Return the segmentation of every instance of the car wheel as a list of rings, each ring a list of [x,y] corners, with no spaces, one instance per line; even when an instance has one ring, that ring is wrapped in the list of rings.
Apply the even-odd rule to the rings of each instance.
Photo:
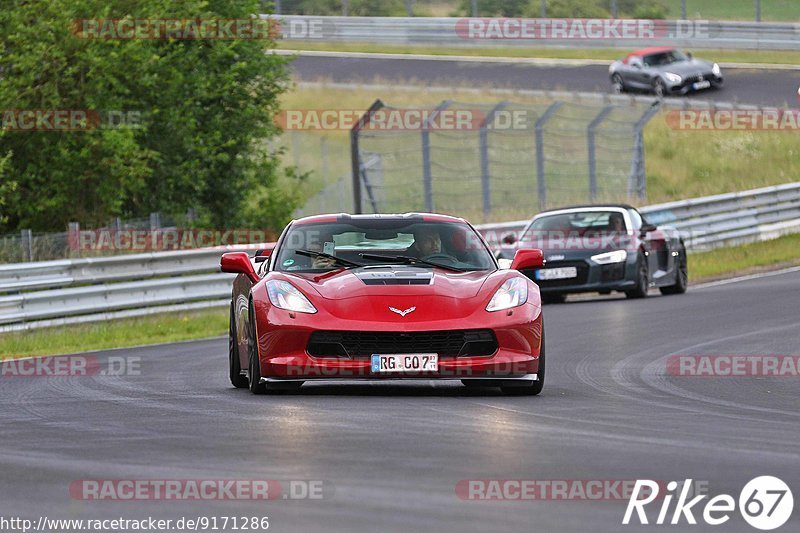
[[[653,92],[655,96],[659,98],[663,98],[666,92],[666,88],[663,82],[660,78],[656,78],[653,84]]]
[[[636,265],[636,286],[633,290],[625,291],[626,297],[634,299],[646,297],[648,293],[649,283],[648,271],[646,258],[642,252],[639,252]]]
[[[665,295],[682,294],[686,292],[688,285],[688,264],[685,248],[681,247],[679,251],[679,261],[676,267],[676,281],[673,285],[660,288],[660,292]]]
[[[302,385],[303,381],[290,381],[283,383],[261,383],[260,363],[258,355],[256,330],[255,321],[255,313],[252,301],[251,300],[249,310],[248,344],[249,378],[249,387],[251,392],[255,394],[270,394],[294,391],[298,390]]]
[[[244,388],[248,387],[248,379],[242,372],[237,339],[234,314],[232,305],[230,315],[229,340],[229,370],[230,380],[233,386],[237,388]]]
[[[553,304],[564,303],[566,299],[566,294],[558,293],[553,294],[541,294],[541,300],[543,304]]]
[[[544,329],[542,329],[541,346],[539,360],[539,366],[537,374],[537,380],[532,380],[523,385],[507,386],[501,386],[501,390],[505,395],[518,396],[538,395],[543,389],[545,377],[545,338]]]
[[[618,74],[614,74],[611,79],[612,83],[612,92],[615,94],[619,94],[624,93],[626,89],[622,77]]]
[[[266,384],[261,383],[260,364],[258,354],[256,328],[255,325],[255,313],[253,304],[251,299],[249,306],[249,316],[247,332],[248,338],[248,359],[249,363],[248,367],[249,385],[250,391],[254,394],[263,394],[267,393],[267,389]]]

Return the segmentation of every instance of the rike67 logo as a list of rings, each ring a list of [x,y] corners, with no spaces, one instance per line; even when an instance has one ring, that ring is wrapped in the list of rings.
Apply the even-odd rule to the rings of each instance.
[[[661,506],[655,524],[661,525],[669,523],[673,525],[685,523],[692,525],[698,524],[694,513],[701,513],[703,522],[713,526],[726,524],[737,507],[737,503],[733,496],[726,494],[720,494],[709,499],[703,506],[699,505],[709,495],[703,494],[688,500],[692,480],[686,480],[682,485],[675,481],[669,482],[666,487],[666,494],[662,494],[656,481],[648,480],[637,480],[630,498],[622,523],[627,526],[634,517],[634,511],[640,524],[649,524],[645,508],[648,504],[661,499]],[[780,479],[772,476],[760,476],[749,481],[740,492],[738,500],[738,509],[745,521],[751,526],[760,530],[773,530],[785,524],[791,516],[793,509],[793,495],[787,484]],[[674,509],[670,512],[674,496],[678,496]],[[680,487],[680,495],[676,490]]]

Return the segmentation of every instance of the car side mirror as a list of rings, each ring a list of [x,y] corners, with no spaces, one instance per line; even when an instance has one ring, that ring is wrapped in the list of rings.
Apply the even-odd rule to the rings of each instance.
[[[630,65],[634,68],[640,70],[644,67],[643,66],[642,64],[637,62],[634,62]]]
[[[229,252],[222,255],[220,262],[220,267],[222,272],[241,274],[245,275],[254,283],[258,282],[260,278],[257,274],[249,257],[246,252]]]
[[[507,234],[502,237],[502,243],[508,245],[512,245],[516,243],[517,242],[517,238],[515,233],[512,232]]]
[[[657,230],[657,226],[652,224],[646,223],[642,225],[641,230],[640,230],[642,234],[644,234]]]
[[[516,251],[510,267],[510,268],[516,270],[522,270],[542,267],[544,263],[544,255],[542,249],[520,249]]]

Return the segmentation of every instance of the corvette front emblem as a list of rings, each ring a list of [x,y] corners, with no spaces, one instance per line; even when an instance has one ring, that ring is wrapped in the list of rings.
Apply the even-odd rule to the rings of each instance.
[[[412,312],[417,308],[414,306],[402,311],[398,309],[393,307],[389,307],[389,310],[398,314],[403,317]]]

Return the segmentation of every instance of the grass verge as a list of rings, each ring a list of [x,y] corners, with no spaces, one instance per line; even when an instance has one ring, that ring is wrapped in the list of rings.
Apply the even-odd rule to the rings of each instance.
[[[626,48],[593,49],[537,47],[474,47],[394,45],[366,43],[323,43],[288,41],[281,41],[277,47],[284,50],[349,52],[457,56],[507,57],[520,58],[569,59],[584,59],[613,61],[625,55],[630,50]],[[698,49],[692,51],[700,58],[723,63],[786,64],[800,64],[800,52],[775,50],[734,50]]]
[[[168,314],[82,325],[36,330],[25,332],[0,334],[0,359],[25,356],[41,356],[83,352],[92,350],[201,339],[226,334],[228,326],[228,311],[224,309]],[[773,240],[697,253],[691,253],[689,257],[690,275],[693,283],[725,278],[800,264],[800,234],[792,234]]]
[[[75,353],[112,348],[116,348],[190,340],[222,335],[227,333],[229,317],[227,308],[164,314],[69,326],[46,328],[20,332],[12,332],[0,334],[0,360],[10,358]]]
[[[689,253],[689,271],[692,282],[710,281],[792,266],[800,265],[800,234],[790,234],[772,240],[717,249],[706,252],[694,253]]]

